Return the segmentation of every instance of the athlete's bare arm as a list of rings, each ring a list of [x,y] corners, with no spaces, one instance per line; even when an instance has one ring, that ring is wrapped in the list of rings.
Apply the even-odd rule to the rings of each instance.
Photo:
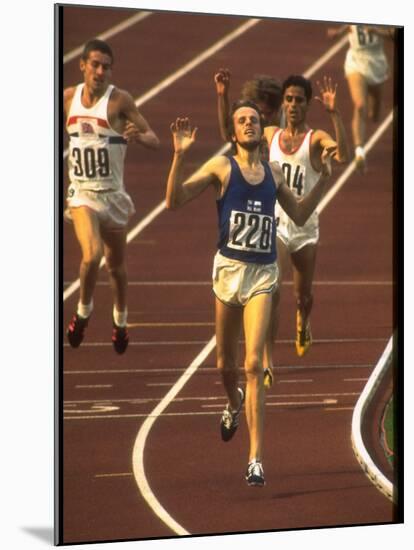
[[[330,117],[335,131],[335,140],[326,132],[318,129],[314,134],[313,139],[318,145],[316,155],[319,159],[323,149],[332,147],[336,144],[337,148],[333,159],[339,163],[346,163],[349,159],[349,152],[345,128],[338,108],[337,91],[337,84],[334,84],[331,78],[324,76],[322,83],[317,81],[320,95],[315,97],[315,100],[319,101]],[[318,165],[317,159],[315,164]]]
[[[76,87],[69,87],[64,90],[63,103],[65,118],[67,117],[70,110],[70,106],[76,89]]]
[[[170,126],[173,137],[174,155],[167,181],[166,202],[167,209],[176,209],[198,196],[206,189],[210,186],[214,186],[217,192],[221,189],[222,183],[226,178],[229,172],[229,162],[227,158],[223,156],[214,157],[207,162],[189,178],[184,181],[183,172],[184,161],[186,154],[193,144],[197,132],[197,128],[192,129],[188,118],[178,118]]]
[[[139,112],[131,95],[125,91],[117,89],[113,93],[113,98],[119,114],[119,122],[115,119],[114,123],[110,118],[111,125],[113,124],[114,129],[122,133],[124,133],[127,127],[127,121],[131,122],[135,128],[135,131],[128,141],[138,143],[150,149],[157,149],[160,143],[158,138],[155,133],[150,127],[147,121]],[[117,127],[117,124],[122,125]]]
[[[231,136],[229,135],[228,124],[230,111],[229,100],[229,95],[228,95],[230,84],[230,71],[227,69],[220,68],[214,76],[216,87],[218,106],[218,115],[220,134],[223,140],[227,142],[231,140]]]
[[[297,199],[288,186],[278,163],[274,162],[270,164],[275,181],[279,183],[277,190],[277,199],[284,210],[297,226],[303,226],[309,217],[316,208],[324,193],[326,181],[332,173],[331,162],[332,157],[335,151],[334,147],[330,148],[325,148],[321,156],[322,171],[320,179],[317,183],[306,196],[299,200]]]

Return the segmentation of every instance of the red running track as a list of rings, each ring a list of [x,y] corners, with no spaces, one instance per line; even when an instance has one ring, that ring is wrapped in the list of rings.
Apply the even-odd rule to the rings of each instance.
[[[226,400],[214,367],[214,349],[151,426],[143,449],[145,477],[156,500],[186,533],[202,534],[291,529],[309,527],[390,523],[396,520],[394,507],[365,477],[352,451],[350,432],[353,407],[387,342],[393,328],[392,215],[392,128],[387,129],[368,155],[369,170],[364,178],[354,173],[321,215],[321,230],[312,325],[315,342],[310,353],[301,360],[294,354],[294,300],[288,278],[283,290],[280,334],[275,348],[276,382],[267,396],[264,464],[267,484],[263,490],[248,488],[243,480],[247,459],[247,429],[243,418],[237,434],[230,444],[222,444],[217,425]],[[177,213],[162,212],[128,246],[130,347],[124,356],[116,356],[110,343],[112,298],[103,269],[95,295],[95,308],[85,341],[78,350],[70,349],[63,338],[63,510],[62,539],[64,543],[171,537],[177,532],[161,520],[140,494],[133,470],[132,455],[141,427],[214,334],[214,302],[209,282],[216,239],[216,214],[213,196],[206,194]],[[292,73],[304,73],[332,45],[325,39],[326,24],[264,19],[139,107],[163,142],[156,153],[130,147],[125,174],[126,186],[138,209],[131,222],[131,229],[163,200],[171,153],[170,122],[180,115],[188,115],[200,129],[191,159],[191,171],[222,147],[217,126],[213,76],[216,69],[225,65],[233,71],[232,93],[235,98],[242,82],[257,73],[270,73],[282,79]],[[109,40],[116,56],[114,83],[139,97],[245,22],[245,18],[155,13]],[[65,8],[64,53],[129,16],[129,11]],[[344,48],[311,77],[313,82],[327,74],[339,83],[341,110],[350,136],[351,106],[342,70]],[[63,224],[63,276],[66,287],[77,278],[80,255],[71,226]],[[64,85],[76,84],[81,78],[77,58],[64,65]],[[311,109],[310,125],[333,131],[325,115],[316,103]],[[66,327],[78,299],[76,291],[64,301],[63,320]],[[387,83],[383,117],[392,109],[392,82]],[[334,182],[344,169],[336,168]],[[185,28],[185,48],[181,39]]]

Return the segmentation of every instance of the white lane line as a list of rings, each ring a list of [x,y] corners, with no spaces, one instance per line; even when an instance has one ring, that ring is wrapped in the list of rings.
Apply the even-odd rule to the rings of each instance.
[[[348,38],[349,37],[345,36],[335,44],[323,55],[306,71],[303,74],[304,77],[309,79],[312,76],[326,63],[337,53],[348,43]]]
[[[276,384],[283,384],[290,383],[288,384],[301,383],[312,383],[315,381],[312,379],[293,379],[289,380],[276,380]]]
[[[160,341],[155,340],[153,341],[149,341],[129,342],[129,346],[135,347],[158,346],[179,346],[202,345],[206,344],[208,340],[182,340]],[[349,344],[368,343],[378,343],[387,341],[387,338],[358,338],[341,339],[337,338],[327,339],[313,339],[313,344]],[[82,342],[82,348],[99,348],[112,347],[112,342]],[[280,345],[290,345],[296,340],[290,339],[279,339],[274,341]],[[71,347],[69,343],[64,343],[62,347],[70,349]],[[241,338],[240,342],[241,344],[245,341]]]
[[[124,473],[115,473],[97,474],[93,477],[96,478],[105,478],[124,477],[132,477],[134,473],[130,472],[126,472]]]
[[[206,327],[206,326],[210,327],[216,324],[213,322],[194,322],[188,321],[190,322],[148,322],[128,323],[128,328],[149,327],[157,327],[161,328],[172,327]],[[132,312],[128,313],[131,315]]]
[[[148,17],[152,12],[147,11],[143,11],[128,18],[104,32],[95,37],[102,40],[106,40],[125,30],[131,26]],[[82,45],[72,50],[63,56],[63,62],[64,64],[70,61],[78,56],[82,53],[84,47],[84,43]]]
[[[325,400],[323,401],[300,401],[296,402],[292,401],[293,402],[266,402],[265,406],[285,406],[290,405],[294,406],[301,405],[325,405]],[[201,405],[201,408],[205,409],[209,409],[220,408],[221,411],[224,404],[212,404],[208,405]],[[328,400],[329,404],[333,404],[337,402],[337,400]]]
[[[337,400],[332,397],[355,397],[361,394],[358,392],[346,393],[338,392],[331,392],[327,393],[310,393],[288,394],[271,394],[267,396],[267,399],[295,399],[300,398],[311,399],[321,397],[326,397],[322,402],[337,402]],[[224,402],[222,403],[217,403],[201,404],[201,408],[216,408],[221,407],[227,403],[227,398],[224,397],[216,399]],[[303,401],[304,404],[313,403],[308,401]],[[274,405],[276,403],[267,403],[266,401],[266,405],[270,404]],[[292,403],[297,404],[297,402],[287,402]]]
[[[123,369],[109,370],[105,369],[99,370],[69,370],[64,371],[64,375],[82,375],[99,374],[97,375],[106,374],[137,374],[141,373],[150,374],[157,374],[161,373],[168,374],[174,374],[183,372],[184,368],[153,368],[149,373],[148,368],[138,369]],[[373,364],[349,364],[345,365],[295,365],[274,367],[275,372],[284,371],[305,370],[320,369],[318,370],[333,369],[362,369],[373,368]],[[217,371],[217,367],[203,367],[203,373],[215,372]]]
[[[214,335],[170,390],[152,412],[150,416],[146,418],[139,431],[134,446],[132,458],[134,476],[141,494],[155,514],[174,532],[179,535],[189,535],[190,533],[177,523],[163,507],[155,496],[151,489],[145,476],[144,451],[146,440],[153,424],[158,417],[166,408],[184,386],[198,368],[204,361],[215,347],[216,343]]]
[[[345,183],[350,176],[356,169],[355,159],[348,166],[328,192],[325,195],[319,204],[316,210],[321,213]],[[393,116],[393,110],[391,110],[387,117],[383,121],[381,125],[377,129],[366,144],[365,149],[367,153],[369,152],[392,122]]]
[[[200,54],[191,61],[184,65],[177,71],[172,74],[142,96],[135,102],[138,107],[185,75],[213,55],[254,26],[260,22],[260,19],[252,18],[247,21],[228,34],[223,38],[219,40],[209,48]]]
[[[70,406],[83,405],[93,403],[99,407],[111,406],[114,404],[127,403],[133,405],[145,405],[152,402],[158,402],[161,400],[157,397],[152,398],[131,398],[109,399],[90,399],[64,400],[64,406]],[[308,397],[312,398],[319,397],[342,397],[357,396],[361,394],[358,392],[329,392],[327,393],[318,393],[274,394],[268,394],[268,397],[273,399],[284,398],[289,398]],[[221,404],[214,404],[210,406],[222,406],[226,403],[227,399],[223,394],[218,396],[203,396],[181,397],[175,397],[170,401],[176,403],[203,402],[208,402],[219,401]]]
[[[63,410],[64,416],[65,414],[76,415],[82,414],[101,413],[98,417],[102,417],[102,414],[113,411],[118,410],[119,410],[119,407],[115,406],[103,405],[93,405],[90,409],[86,410],[77,409],[75,410]],[[78,418],[82,418],[84,417],[80,417]]]
[[[65,416],[63,420],[110,420],[119,419],[142,418],[155,420],[161,417],[174,417],[197,416],[205,416],[214,415],[216,416],[221,415],[221,412],[209,411],[192,411],[188,412],[166,413],[159,414],[153,417],[148,415],[147,413],[137,413],[117,414],[101,416],[97,416],[90,414],[85,414],[93,411],[84,411],[85,415],[83,416]],[[154,495],[153,500],[158,502]],[[163,518],[159,515],[160,519]],[[63,411],[66,413],[69,411]],[[161,505],[160,512],[162,508]]]
[[[152,286],[156,287],[163,286],[211,286],[211,281],[132,281],[128,281],[128,286]],[[391,286],[396,283],[393,281],[314,281],[312,285],[319,286]],[[98,281],[96,286],[108,286],[110,285],[109,281]],[[293,286],[293,281],[283,281],[282,284],[288,286]],[[70,286],[70,281],[65,281],[63,286]]]
[[[160,387],[167,386],[165,387],[172,386],[173,386],[174,382],[164,383],[158,382],[160,383],[147,383],[146,386],[149,387]]]
[[[94,388],[92,389],[107,388],[111,388],[114,386],[111,384],[97,384],[95,385],[76,385],[75,388],[78,389],[87,389]]]
[[[102,416],[97,416],[89,414],[85,414],[84,416],[64,416],[64,421],[103,420],[136,419],[141,418],[150,418],[146,413],[137,413],[135,414],[114,414]],[[331,404],[322,402],[304,402],[294,403],[290,402],[282,403],[275,403],[270,405],[282,407],[280,406],[288,407],[289,405],[300,406],[310,405],[314,406],[319,405],[324,411],[353,410],[353,407],[331,407],[335,404],[336,400],[332,400],[335,401]],[[154,418],[154,422],[158,417],[186,417],[221,416],[222,412],[221,411],[193,411],[177,413],[163,413]]]
[[[368,377],[363,377],[365,378],[346,378],[342,380],[345,382],[366,382],[368,379]]]
[[[329,405],[333,405],[339,402],[335,399],[325,399],[321,401],[312,401],[282,402],[278,402],[266,403],[266,406],[284,407],[295,406],[307,406],[311,405],[313,406],[318,405],[322,406]]]

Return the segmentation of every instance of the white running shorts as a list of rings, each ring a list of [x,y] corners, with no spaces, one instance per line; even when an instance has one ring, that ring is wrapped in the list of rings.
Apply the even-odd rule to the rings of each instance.
[[[261,293],[273,293],[276,289],[278,284],[279,272],[276,262],[269,264],[262,264],[243,262],[228,258],[217,252],[214,259],[213,272],[213,289],[214,293],[219,300],[228,305],[235,306],[245,306],[250,299],[254,296]]]
[[[313,245],[317,245],[319,238],[319,220],[317,212],[315,211],[308,220],[305,225],[301,227],[296,225],[284,212],[280,212],[279,220],[276,231],[276,237],[282,241],[290,254],[296,252],[305,246],[312,244]]]
[[[368,53],[364,51],[359,52],[349,49],[346,55],[344,67],[346,77],[347,75],[354,73],[358,73],[362,75],[370,86],[378,85],[384,82],[388,77],[388,73],[389,69],[387,59],[382,49],[377,52],[376,51]]]
[[[130,217],[135,211],[131,197],[123,190],[115,191],[102,191],[82,190],[71,184],[68,189],[67,202],[67,208],[64,214],[65,220],[72,221],[70,209],[82,206],[87,206],[98,214],[99,220],[102,226],[108,229],[118,229],[126,226]]]

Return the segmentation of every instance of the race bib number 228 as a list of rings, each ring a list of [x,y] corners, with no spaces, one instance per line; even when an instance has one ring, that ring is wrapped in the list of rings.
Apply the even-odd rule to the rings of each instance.
[[[234,249],[262,253],[268,253],[271,251],[272,237],[272,231],[273,217],[255,213],[249,213],[233,210],[231,214],[230,222],[228,247]]]

